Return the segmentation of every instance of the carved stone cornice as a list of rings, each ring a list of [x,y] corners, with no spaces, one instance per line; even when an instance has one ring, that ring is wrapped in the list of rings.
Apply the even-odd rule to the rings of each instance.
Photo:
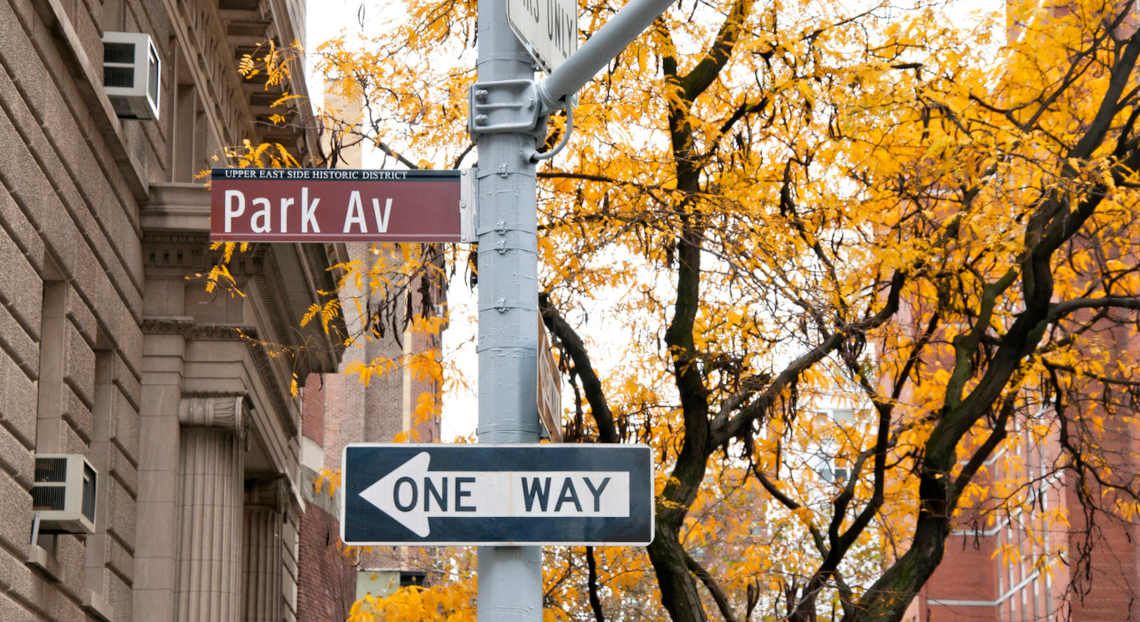
[[[140,212],[143,230],[149,234],[157,232],[208,232],[210,228],[210,192],[204,183],[169,183],[157,182],[151,184],[149,200],[141,207]]]
[[[185,231],[145,230],[143,238],[143,255],[147,269],[175,269],[183,271],[183,275],[195,272],[205,272],[218,263],[223,251],[210,251],[209,228],[198,231]],[[262,275],[265,270],[266,258],[270,250],[268,244],[251,244],[245,252],[235,252],[227,267],[234,277]]]
[[[149,316],[142,321],[142,330],[144,334],[179,334],[190,340],[246,341],[251,342],[257,340],[258,330],[254,326],[238,324],[197,323],[191,316],[167,316],[163,317]]]
[[[187,316],[167,316],[161,317],[150,316],[142,318],[141,329],[144,335],[150,335],[179,334],[184,335],[194,326],[194,318]]]
[[[266,348],[271,347],[259,341],[259,332],[256,327],[248,325],[222,324],[199,324],[189,317],[173,316],[175,317],[147,317],[141,322],[144,335],[178,334],[189,341],[202,340],[245,342],[249,357],[258,376],[264,384],[271,403],[269,407],[276,412],[281,424],[287,435],[292,436],[298,433],[298,424],[291,415],[293,411],[287,398],[289,389],[274,363]]]
[[[179,423],[185,427],[215,427],[233,431],[240,436],[244,436],[244,430],[248,417],[245,395],[224,394],[215,395],[187,394],[182,397],[179,407]]]
[[[186,331],[185,335],[188,339],[193,340],[238,341],[245,341],[253,346],[252,341],[256,340],[259,332],[257,328],[251,325],[229,324],[195,324]]]

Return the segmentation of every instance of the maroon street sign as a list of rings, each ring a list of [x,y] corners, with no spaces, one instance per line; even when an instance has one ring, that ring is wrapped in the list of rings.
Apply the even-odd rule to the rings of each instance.
[[[301,169],[245,169],[213,169],[211,189],[211,240],[256,242],[375,241],[402,242],[458,242],[461,238],[461,171]]]

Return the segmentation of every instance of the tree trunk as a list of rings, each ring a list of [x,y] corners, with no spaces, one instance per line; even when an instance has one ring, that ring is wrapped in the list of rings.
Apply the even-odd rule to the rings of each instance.
[[[897,622],[902,619],[910,603],[941,562],[949,527],[948,521],[940,519],[929,519],[929,524],[919,526],[914,544],[862,597],[849,615],[843,618],[843,622]]]
[[[679,542],[677,530],[657,519],[655,538],[648,548],[649,557],[654,568],[658,584],[661,591],[661,600],[674,622],[706,622],[707,618],[701,602],[696,580],[688,570],[683,550]]]

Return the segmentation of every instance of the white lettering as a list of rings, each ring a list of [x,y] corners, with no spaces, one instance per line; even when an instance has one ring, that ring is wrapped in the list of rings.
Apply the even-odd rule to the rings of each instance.
[[[388,229],[389,220],[392,203],[392,198],[386,198],[385,205],[382,218],[380,211],[378,199],[372,198],[372,206],[379,233],[386,233]]]
[[[343,233],[350,233],[350,227],[355,223],[360,227],[360,233],[368,233],[367,227],[363,213],[363,206],[359,191],[353,191],[351,192],[343,227]]]
[[[224,231],[228,233],[232,231],[231,219],[237,217],[244,213],[245,205],[245,198],[243,193],[239,190],[230,189],[225,191],[224,197],[225,205],[225,222]],[[237,205],[236,210],[233,207],[232,199],[237,201]]]
[[[288,232],[287,219],[288,208],[294,204],[294,198],[283,198],[280,199],[280,232],[284,233]]]
[[[252,200],[252,204],[256,207],[261,208],[251,216],[250,223],[252,231],[256,233],[265,233],[271,231],[271,205],[269,200],[263,197],[257,197]]]
[[[318,233],[320,232],[319,226],[315,218],[315,214],[320,198],[313,199],[311,203],[308,202],[308,187],[302,187],[301,200],[301,232],[305,233],[309,231],[309,225],[311,224],[313,232]]]

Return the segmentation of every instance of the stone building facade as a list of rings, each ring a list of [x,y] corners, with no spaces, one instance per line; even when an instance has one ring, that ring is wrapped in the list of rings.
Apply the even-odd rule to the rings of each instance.
[[[309,113],[299,104],[280,126],[268,122],[269,105],[281,91],[240,80],[234,70],[238,58],[268,38],[285,45],[304,38],[302,0],[0,0],[0,290],[0,556],[0,620],[186,621],[292,620],[297,618],[299,531],[306,504],[301,466],[301,400],[289,390],[293,377],[337,370],[340,345],[296,324],[319,290],[333,287],[326,269],[344,250],[337,245],[265,245],[236,258],[231,270],[244,296],[221,290],[207,293],[201,281],[187,276],[207,271],[215,260],[208,248],[209,194],[195,174],[225,161],[210,159],[243,139],[280,141],[303,158],[314,144],[312,133],[297,130]],[[93,533],[56,533],[32,510],[38,454],[85,458],[96,473]],[[160,70],[148,73],[158,107],[157,119],[125,119],[104,85],[104,38],[109,31],[148,34]],[[300,355],[284,356],[254,341],[306,344]],[[304,96],[304,84],[298,80],[286,88]]]

